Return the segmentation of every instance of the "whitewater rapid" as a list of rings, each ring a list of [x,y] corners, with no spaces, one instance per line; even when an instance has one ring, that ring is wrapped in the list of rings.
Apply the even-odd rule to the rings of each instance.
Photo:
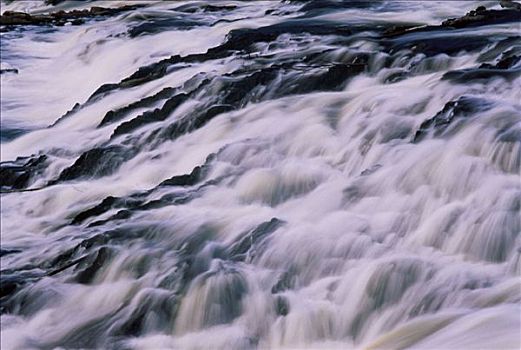
[[[492,349],[521,348],[521,114],[520,60],[503,69],[498,62],[521,56],[520,23],[511,21],[449,29],[437,25],[449,18],[458,17],[480,6],[503,12],[497,1],[310,1],[96,1],[95,6],[117,7],[129,3],[145,6],[113,16],[89,19],[81,25],[16,27],[1,33],[2,68],[19,70],[1,73],[2,178],[1,211],[1,349]],[[2,9],[34,13],[92,7],[92,3],[68,0],[53,7],[40,1],[2,2]],[[429,29],[394,34],[389,28],[402,25],[430,25]]]

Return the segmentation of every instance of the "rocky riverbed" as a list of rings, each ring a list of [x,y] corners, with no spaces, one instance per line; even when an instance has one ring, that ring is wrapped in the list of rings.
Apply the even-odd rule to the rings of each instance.
[[[521,78],[520,4],[510,1],[353,1],[343,0],[203,1],[2,1],[1,32],[1,295],[1,349],[50,348],[157,349],[345,348],[364,349],[518,349],[521,345],[521,222]]]

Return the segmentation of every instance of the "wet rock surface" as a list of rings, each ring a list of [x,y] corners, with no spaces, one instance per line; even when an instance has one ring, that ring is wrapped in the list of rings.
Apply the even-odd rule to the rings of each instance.
[[[46,155],[39,155],[41,156],[27,157],[21,157],[12,162],[4,162],[0,163],[0,175],[2,191],[25,189],[34,177],[42,174],[48,164]]]
[[[4,11],[0,16],[0,25],[9,27],[33,25],[51,25],[62,26],[68,23],[75,25],[83,24],[86,19],[107,16],[112,16],[127,11],[131,11],[141,7],[137,5],[126,5],[118,8],[92,7],[90,9],[52,12],[48,14],[31,14],[23,12],[9,11]],[[55,2],[51,5],[56,5],[59,3]]]
[[[461,118],[467,118],[480,112],[485,112],[492,108],[492,104],[481,99],[468,96],[463,96],[455,101],[451,101],[446,104],[442,110],[433,117],[424,121],[414,135],[413,142],[418,142],[426,138],[427,134],[431,134],[435,137],[445,136],[450,132],[454,132],[459,126],[454,124]]]
[[[495,78],[500,78],[510,80],[517,78],[521,75],[521,65],[518,64],[521,60],[521,56],[515,55],[504,55],[495,63],[483,63],[477,67],[467,69],[450,71],[444,74],[443,79],[449,80],[459,84],[475,81],[486,81]]]
[[[84,153],[69,167],[63,170],[56,181],[65,181],[72,180],[84,177],[94,177],[110,175],[127,159],[131,157],[133,152],[119,146],[107,146],[109,147],[94,148]],[[55,183],[54,180],[51,184]]]
[[[9,239],[2,238],[0,312],[16,321],[22,330],[18,348],[199,348],[211,343],[221,349],[296,347],[306,344],[370,345],[370,340],[388,341],[422,317],[445,317],[448,310],[496,320],[478,313],[502,306],[512,311],[520,299],[511,286],[519,268],[517,175],[521,161],[519,124],[512,96],[520,71],[519,35],[507,27],[518,25],[519,4],[503,0],[497,9],[476,8],[464,15],[442,21],[439,13],[457,13],[442,3],[411,3],[418,13],[399,2],[372,1],[294,0],[281,2],[164,2],[37,14],[5,11],[0,21],[9,40],[28,34],[58,49],[62,34],[74,52],[95,52],[78,56],[88,73],[93,66],[108,77],[83,94],[63,90],[78,98],[59,111],[69,111],[33,135],[29,129],[1,128],[7,154],[33,154],[0,163],[3,214]],[[26,64],[18,72],[2,68],[2,79],[24,83],[27,76],[36,73]],[[34,316],[47,317],[52,334],[28,326]],[[33,102],[44,106],[26,117],[35,119],[54,101],[35,98]],[[95,27],[95,20],[117,15],[115,26]],[[402,343],[380,343],[391,349],[416,345],[409,337]],[[103,70],[100,64],[122,62],[132,56],[125,66]],[[69,7],[70,1],[48,0],[48,5]],[[24,104],[13,103],[15,114],[23,114]],[[498,334],[512,333],[511,326],[502,324]],[[71,57],[62,52],[55,59],[62,63]],[[57,28],[68,23],[86,25],[78,28]],[[431,16],[429,9],[443,9]]]

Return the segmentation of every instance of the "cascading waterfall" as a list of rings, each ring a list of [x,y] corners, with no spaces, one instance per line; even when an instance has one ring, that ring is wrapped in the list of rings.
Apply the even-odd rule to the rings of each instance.
[[[2,11],[22,11],[30,14],[21,25],[17,12],[3,12],[1,32],[1,331],[1,349],[350,349],[519,349],[521,345],[521,114],[521,5],[507,1],[407,1],[289,0],[257,1],[2,1]]]

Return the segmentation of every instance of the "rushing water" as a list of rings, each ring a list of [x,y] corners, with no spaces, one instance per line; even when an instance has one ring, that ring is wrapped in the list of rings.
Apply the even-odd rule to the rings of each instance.
[[[456,28],[438,26],[448,18],[459,17],[481,5],[504,12],[496,1],[316,1],[140,1],[145,6],[113,16],[88,19],[81,25],[16,27],[1,33],[2,70],[1,81],[2,144],[1,247],[1,348],[8,349],[96,348],[139,349],[361,348],[370,349],[517,349],[521,347],[521,245],[520,228],[521,101],[520,22],[508,21]],[[40,13],[93,6],[91,2],[66,1],[55,6],[36,1],[2,2],[2,9]],[[393,34],[391,27],[399,25],[433,25],[423,29]],[[126,1],[99,1],[94,5],[118,7]]]

